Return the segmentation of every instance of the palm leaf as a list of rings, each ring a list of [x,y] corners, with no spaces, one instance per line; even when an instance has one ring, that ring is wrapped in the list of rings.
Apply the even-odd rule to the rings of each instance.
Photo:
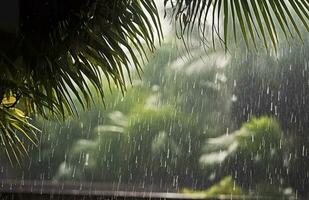
[[[47,7],[37,0],[37,4],[21,2],[21,10],[22,24],[17,40],[13,46],[0,53],[0,95],[1,109],[0,130],[1,140],[8,155],[18,161],[24,149],[18,139],[16,131],[21,132],[31,143],[35,141],[25,134],[34,130],[25,115],[17,117],[16,106],[20,107],[26,114],[37,113],[46,117],[54,116],[63,118],[69,115],[78,115],[78,110],[75,99],[86,110],[93,102],[93,95],[89,88],[92,84],[100,97],[104,98],[103,80],[107,79],[109,84],[114,84],[124,92],[126,88],[126,76],[130,77],[130,69],[135,68],[138,73],[141,69],[141,57],[147,58],[146,49],[154,52],[156,39],[162,40],[162,32],[157,9],[153,0],[132,1],[126,0],[93,0],[87,1],[79,0],[57,1],[59,5],[58,15],[54,15],[55,2],[51,1]],[[11,100],[17,95],[16,105],[12,105]],[[37,15],[38,11],[43,15]],[[8,95],[10,99],[4,97]]]
[[[20,163],[20,161],[25,155],[29,155],[27,153],[27,149],[25,146],[25,140],[29,140],[32,145],[37,145],[38,143],[35,131],[38,131],[38,129],[29,123],[28,119],[24,113],[20,110],[16,108],[12,108],[8,109],[0,107],[0,141],[1,151],[4,150],[6,154],[12,165],[13,165],[13,159]]]
[[[267,49],[269,45],[267,41],[271,41],[272,46],[276,49],[278,43],[279,31],[283,33],[287,39],[295,36],[303,39],[298,26],[304,26],[309,31],[308,21],[309,3],[305,0],[184,0],[178,0],[174,1],[166,0],[164,1],[166,8],[170,4],[173,11],[172,16],[176,23],[180,25],[181,29],[178,33],[180,37],[184,37],[185,34],[189,34],[192,29],[193,24],[197,23],[201,34],[203,38],[209,38],[208,32],[205,31],[205,24],[209,16],[213,17],[212,35],[223,36],[225,48],[228,48],[229,32],[229,24],[232,23],[232,31],[236,41],[236,36],[237,30],[241,30],[241,34],[246,45],[249,49],[251,40],[255,48],[258,41],[262,40]],[[223,32],[220,34],[221,20],[223,20]],[[216,15],[223,17],[218,17],[218,23],[214,24]]]

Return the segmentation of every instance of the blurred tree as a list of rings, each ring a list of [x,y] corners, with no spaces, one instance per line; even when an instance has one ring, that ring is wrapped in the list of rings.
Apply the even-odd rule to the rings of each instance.
[[[25,167],[26,171],[16,172],[11,177],[18,177],[22,176],[26,179],[52,179],[56,181],[68,180],[94,181],[112,183],[121,183],[138,186],[145,185],[159,185],[161,190],[178,189],[184,187],[204,189],[209,183],[199,164],[202,145],[206,138],[217,135],[226,129],[218,113],[224,113],[226,117],[230,101],[229,94],[226,90],[224,76],[224,66],[219,67],[215,65],[221,57],[221,53],[214,53],[214,62],[203,62],[196,68],[192,62],[203,53],[202,49],[197,50],[198,54],[191,58],[183,58],[184,52],[182,45],[177,47],[180,52],[176,52],[172,45],[168,43],[159,48],[147,66],[143,68],[143,80],[132,76],[133,88],[128,88],[125,98],[120,92],[107,93],[105,97],[106,103],[105,107],[100,103],[100,99],[95,99],[96,105],[92,110],[81,112],[78,118],[69,118],[63,123],[46,121],[38,117],[35,124],[43,127],[44,137],[40,138],[40,151],[34,150],[30,151],[31,163]],[[173,67],[180,60],[185,61],[180,64],[181,70]],[[191,73],[182,72],[185,67]],[[196,112],[200,105],[200,111]]]
[[[290,43],[283,42],[279,45],[277,55],[267,52],[261,52],[258,54],[247,52],[245,56],[235,52],[227,72],[229,85],[237,100],[232,105],[231,116],[238,126],[256,116],[270,115],[276,118],[283,130],[285,140],[290,144],[285,147],[283,158],[286,162],[287,170],[284,175],[285,181],[301,195],[306,197],[308,194],[307,188],[309,187],[308,176],[309,165],[307,152],[309,147],[309,143],[307,134],[309,129],[308,124],[309,109],[308,104],[308,62],[309,58],[308,37],[304,36],[304,45],[297,41],[290,41]],[[241,47],[239,51],[245,51]]]
[[[284,173],[286,169],[284,162],[284,149],[286,146],[281,129],[278,123],[275,119],[267,117],[261,117],[263,118],[253,119],[246,123],[238,130],[230,134],[221,136],[216,138],[209,139],[204,149],[205,154],[201,157],[200,161],[209,173],[211,179],[218,180],[228,175],[232,177],[239,186],[247,190],[251,193],[268,195],[261,190],[261,185],[274,185],[275,189],[271,195],[278,194],[274,191],[280,191],[280,188],[289,187],[288,182]]]

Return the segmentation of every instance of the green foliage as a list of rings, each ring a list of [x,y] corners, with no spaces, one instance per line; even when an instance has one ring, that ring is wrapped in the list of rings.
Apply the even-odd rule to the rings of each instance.
[[[282,131],[278,123],[274,118],[262,117],[263,118],[253,119],[246,123],[238,130],[228,135],[224,135],[217,138],[209,139],[208,140],[204,150],[207,153],[202,156],[200,160],[206,170],[216,175],[215,179],[229,175],[235,176],[235,181],[242,187],[246,189],[255,189],[257,184],[261,182],[265,184],[280,184],[282,176],[276,176],[277,171],[283,170],[283,149],[284,142],[282,139]]]
[[[243,153],[241,155],[248,158],[253,155],[256,156],[256,159],[261,159],[265,162],[271,162],[271,158],[278,157],[279,155],[280,145],[282,142],[282,131],[278,123],[275,119],[266,117],[257,118],[259,119],[254,118],[249,122],[244,124],[237,134],[235,138],[238,144],[238,151]]]
[[[154,180],[163,179],[170,182],[169,177],[178,176],[186,179],[187,178],[185,174],[198,173],[198,168],[191,167],[191,163],[198,163],[200,145],[199,140],[203,138],[195,127],[196,122],[192,119],[189,118],[182,113],[178,112],[172,107],[168,106],[164,106],[157,109],[150,109],[137,112],[131,119],[129,123],[128,132],[130,138],[131,152],[131,163],[136,163],[136,166],[133,167],[132,172],[137,178],[142,178],[138,176],[148,176],[143,173],[147,169],[151,169],[152,173],[151,175]]]
[[[235,185],[235,183],[232,178],[233,177],[228,176],[226,177],[225,177],[217,183],[211,186],[211,187],[204,191],[195,191],[188,189],[184,189],[182,193],[189,194],[191,198],[191,196],[194,196],[198,198],[214,198],[222,196],[239,196],[244,195],[244,193],[242,189],[239,186]]]
[[[158,91],[158,95],[162,102],[174,105],[176,110],[186,113],[188,116],[195,117],[201,132],[205,133],[208,136],[214,136],[225,130],[229,123],[230,93],[227,89],[226,84],[225,66],[228,62],[229,58],[221,51],[214,52],[210,49],[206,54],[204,49],[197,45],[190,46],[190,55],[188,56],[184,46],[176,42],[170,42],[158,49],[154,57],[144,69],[143,78],[144,76],[143,85],[150,87]],[[193,37],[192,40],[198,40]]]
[[[187,173],[191,162],[198,163],[199,153],[199,146],[194,142],[200,140],[199,132],[194,129],[195,125],[194,120],[187,117],[183,114],[175,111],[172,106],[163,106],[149,107],[146,102],[140,105],[140,102],[135,102],[135,106],[131,107],[130,112],[126,115],[120,111],[110,112],[102,125],[99,123],[92,128],[85,124],[85,129],[89,129],[91,132],[89,139],[76,139],[80,137],[82,138],[86,136],[74,136],[76,141],[69,145],[68,156],[63,163],[59,165],[58,172],[53,176],[57,180],[69,180],[73,179],[84,180],[97,180],[111,182],[118,180],[121,176],[121,182],[135,182],[152,178],[155,182],[159,182],[162,178],[162,174],[165,174],[166,181],[171,181],[176,176],[182,176]],[[123,104],[131,104],[133,99],[128,98],[115,104],[120,106],[115,108],[122,108]],[[135,88],[131,90],[135,90],[141,93],[141,90]],[[132,98],[138,98],[135,96],[129,96]],[[197,169],[192,169],[193,173]],[[150,94],[147,98],[151,98]],[[130,174],[126,172],[129,170]]]
[[[64,122],[47,121],[40,118],[36,118],[36,124],[43,127],[43,134],[40,140],[40,152],[33,149],[30,153],[32,160],[29,172],[24,172],[25,179],[39,179],[43,174],[48,179],[56,181],[73,180],[115,183],[116,182],[135,185],[143,183],[159,185],[162,181],[170,188],[179,188],[191,185],[196,181],[204,182],[204,174],[199,164],[199,159],[204,140],[212,134],[216,135],[216,131],[211,130],[206,127],[218,127],[210,121],[205,126],[205,119],[210,119],[223,108],[214,102],[219,95],[215,94],[221,90],[212,89],[213,84],[203,85],[204,82],[215,83],[216,69],[209,65],[211,73],[206,76],[189,74],[178,72],[179,79],[174,80],[175,69],[170,67],[170,62],[181,58],[173,50],[171,44],[166,44],[162,49],[158,49],[151,62],[144,69],[145,76],[142,81],[133,79],[133,87],[128,88],[124,96],[112,86],[112,93],[107,93],[105,97],[106,102],[105,106],[96,98],[95,105],[91,110],[81,112],[78,118],[69,118]],[[208,104],[199,113],[195,113],[188,108],[197,106],[194,102],[194,97],[201,105],[203,101]],[[198,96],[201,91],[211,91],[213,96],[202,95]],[[196,88],[190,88],[197,78]],[[22,172],[15,172],[15,177],[19,177]],[[158,74],[159,78],[151,75]],[[160,64],[155,63],[160,59]],[[104,89],[109,89],[106,84]],[[219,124],[219,120],[213,120]],[[202,74],[207,74],[208,70]]]

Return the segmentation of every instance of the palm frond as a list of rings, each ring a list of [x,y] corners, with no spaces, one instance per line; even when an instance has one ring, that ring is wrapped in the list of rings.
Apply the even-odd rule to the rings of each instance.
[[[35,38],[35,42],[38,40],[46,44],[39,43],[33,42],[34,38],[29,36],[21,41],[25,50],[22,54],[22,66],[18,67],[23,70],[21,74],[26,74],[25,79],[21,86],[24,95],[31,99],[31,111],[39,111],[40,114],[46,115],[46,110],[62,114],[66,112],[70,114],[76,113],[76,109],[71,96],[74,95],[84,109],[91,103],[92,95],[88,87],[88,83],[92,84],[96,89],[99,95],[103,97],[104,93],[102,86],[102,77],[104,76],[111,82],[115,83],[120,89],[124,91],[126,86],[125,79],[125,73],[130,74],[130,67],[135,67],[139,72],[141,68],[140,60],[133,49],[134,47],[144,53],[144,47],[142,40],[147,44],[150,50],[154,50],[155,37],[153,32],[158,32],[158,37],[161,39],[160,26],[157,26],[157,31],[153,30],[152,24],[158,24],[159,20],[157,10],[153,1],[114,1],[96,0],[95,9],[91,17],[82,12],[77,14],[77,19],[74,17],[65,19],[59,22],[58,27],[48,34],[49,40],[44,35],[40,38]],[[33,43],[41,53],[36,51],[31,51]],[[145,14],[151,15],[150,20]]]
[[[35,131],[38,131],[38,129],[29,123],[28,119],[24,112],[19,109],[15,108],[11,108],[7,109],[7,108],[0,107],[0,141],[1,151],[4,150],[6,154],[12,165],[13,165],[13,159],[19,163],[22,158],[26,155],[28,155],[25,141],[29,141],[32,145],[37,145],[38,143]]]
[[[147,58],[146,49],[153,51],[155,47],[155,41],[162,38],[161,26],[156,6],[153,0],[132,1],[128,0],[95,0],[85,1],[81,0],[53,1],[47,5],[38,0],[33,1],[38,3],[22,1],[21,6],[21,14],[22,22],[17,40],[13,46],[0,53],[0,102],[2,102],[0,113],[1,140],[6,150],[8,155],[14,155],[15,159],[19,160],[21,153],[25,152],[23,146],[18,140],[16,130],[26,135],[28,131],[33,131],[34,127],[27,121],[26,114],[37,113],[46,117],[73,115],[78,113],[74,99],[78,100],[82,108],[88,108],[93,101],[93,95],[89,88],[93,86],[100,97],[104,98],[103,83],[104,77],[108,80],[108,84],[115,84],[124,92],[126,88],[126,74],[130,75],[130,68],[135,68],[139,74],[141,67],[141,61],[140,56]],[[4,106],[10,103],[5,96],[11,96],[11,100],[18,95],[15,105]],[[22,116],[16,106],[20,106],[26,115]],[[31,141],[31,137],[25,137]]]
[[[294,37],[302,38],[300,30],[300,26],[304,26],[308,32],[309,30],[308,22],[309,16],[309,3],[305,0],[184,0],[166,0],[164,1],[166,8],[171,4],[173,18],[176,24],[180,25],[180,30],[177,34],[181,37],[193,30],[194,24],[198,24],[199,31],[203,39],[204,38],[219,36],[223,41],[226,49],[229,41],[230,29],[236,41],[238,29],[239,31],[240,29],[243,40],[248,48],[253,44],[256,48],[256,45],[261,39],[265,47],[269,48],[269,41],[271,41],[272,46],[276,49],[279,41],[278,37],[280,31],[288,39]],[[212,28],[208,32],[205,25],[208,19],[210,18],[212,22]],[[223,32],[219,31],[223,25]],[[232,29],[228,28],[231,24]]]

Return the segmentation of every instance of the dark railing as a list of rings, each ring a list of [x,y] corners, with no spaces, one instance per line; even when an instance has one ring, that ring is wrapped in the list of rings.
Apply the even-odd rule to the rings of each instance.
[[[151,188],[145,188],[143,192],[140,188],[134,188],[129,186],[111,185],[97,184],[75,183],[68,182],[58,183],[38,181],[14,181],[0,180],[0,200],[106,200],[177,200],[200,200],[204,199],[211,200],[266,200],[285,199],[279,197],[277,198],[271,197],[233,196],[229,195],[225,196],[220,196],[213,198],[204,198],[200,196],[171,192],[159,192],[148,190]]]

